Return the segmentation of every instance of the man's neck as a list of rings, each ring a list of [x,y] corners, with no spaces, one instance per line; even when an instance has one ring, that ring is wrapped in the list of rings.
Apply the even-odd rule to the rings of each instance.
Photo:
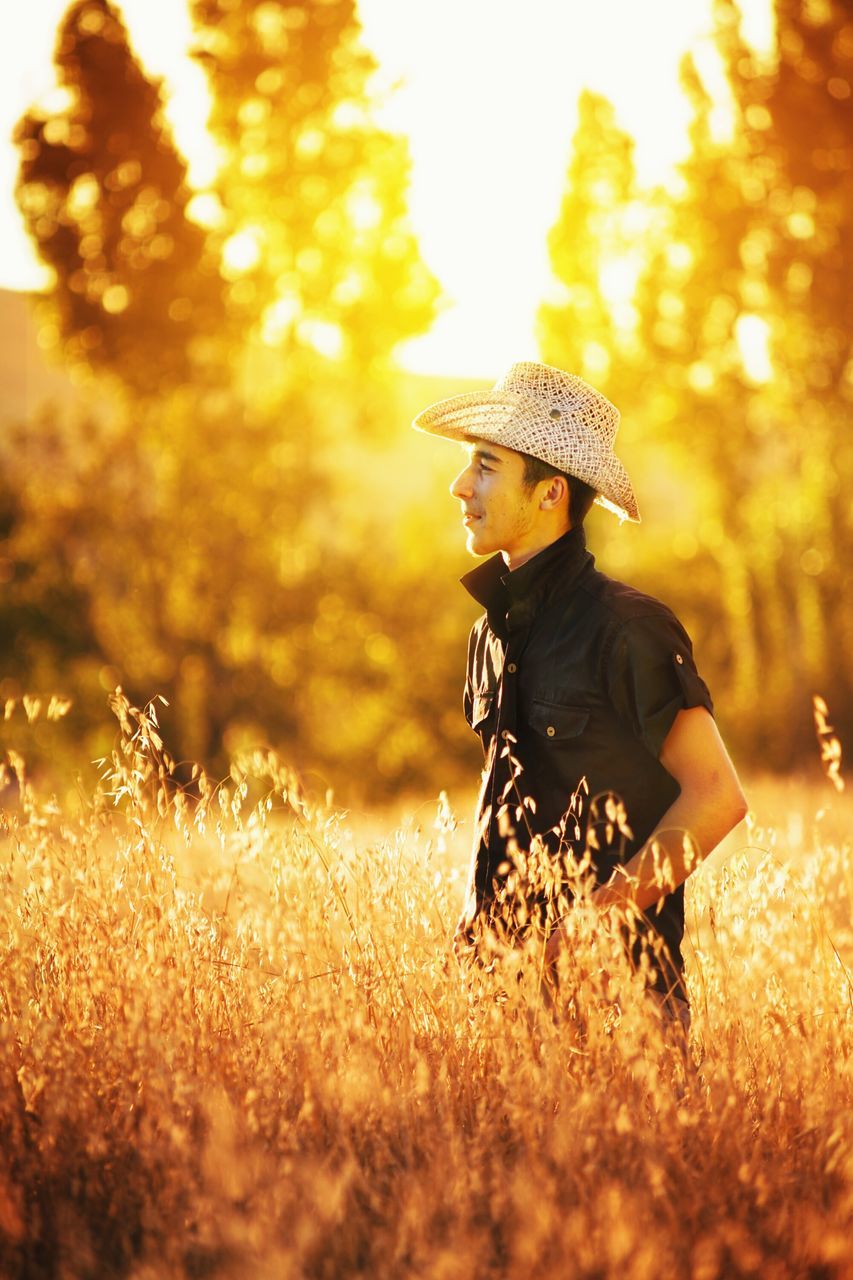
[[[502,549],[501,554],[509,570],[513,572],[567,533],[572,527],[570,523],[553,531],[548,535],[541,534],[530,543],[508,551]]]

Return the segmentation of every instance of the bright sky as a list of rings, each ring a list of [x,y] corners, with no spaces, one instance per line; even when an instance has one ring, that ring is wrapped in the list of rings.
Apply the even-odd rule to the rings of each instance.
[[[382,122],[409,135],[413,164],[410,209],[423,254],[451,301],[431,332],[407,345],[403,363],[421,371],[492,376],[510,361],[537,356],[533,332],[535,311],[550,282],[545,238],[559,208],[580,90],[586,85],[612,98],[622,125],[636,138],[639,173],[646,182],[666,181],[687,146],[687,109],[678,86],[679,62],[688,49],[695,50],[701,73],[719,106],[719,130],[726,128],[726,87],[709,36],[712,0],[528,0],[523,8],[514,0],[358,0],[367,42],[381,65],[377,85],[389,96]],[[185,0],[122,0],[120,6],[137,50],[149,72],[162,76],[171,95],[169,113],[196,186],[209,181],[215,160],[203,128],[206,98],[202,72],[186,57],[191,35]],[[0,138],[5,139],[27,105],[54,85],[51,57],[54,33],[68,0],[30,0],[15,13],[15,38],[0,45]],[[16,157],[10,142],[0,140],[0,288],[36,288],[41,276],[13,202]],[[772,0],[741,0],[745,36],[760,50],[772,41]]]

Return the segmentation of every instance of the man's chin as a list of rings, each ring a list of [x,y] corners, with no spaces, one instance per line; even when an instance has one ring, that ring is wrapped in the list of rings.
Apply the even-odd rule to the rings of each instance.
[[[468,530],[466,542],[466,548],[470,554],[481,557],[492,554],[499,549],[492,544],[484,532],[474,528]]]

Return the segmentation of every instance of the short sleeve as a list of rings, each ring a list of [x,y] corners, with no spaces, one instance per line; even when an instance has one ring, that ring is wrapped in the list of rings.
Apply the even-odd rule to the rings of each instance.
[[[630,619],[622,624],[613,643],[607,662],[605,676],[609,698],[618,715],[653,755],[657,758],[679,711],[701,705],[713,714],[713,703],[708,689],[696,668],[690,638],[674,615],[663,608],[658,612]]]

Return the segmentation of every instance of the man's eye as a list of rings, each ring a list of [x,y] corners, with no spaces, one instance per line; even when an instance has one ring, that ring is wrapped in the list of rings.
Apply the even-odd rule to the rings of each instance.
[[[479,469],[481,473],[491,474],[493,471],[493,469],[486,466],[482,463],[479,464]]]

